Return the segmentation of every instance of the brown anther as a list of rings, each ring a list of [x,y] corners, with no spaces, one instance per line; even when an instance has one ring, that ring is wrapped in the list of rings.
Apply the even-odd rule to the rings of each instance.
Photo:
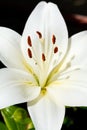
[[[28,35],[27,42],[30,47],[32,47],[32,43],[30,35],[29,37]]]
[[[52,37],[52,43],[55,44],[56,40],[56,38],[54,34]]]
[[[42,36],[41,32],[37,31],[36,32],[41,40]]]
[[[28,47],[28,54],[29,58],[32,58],[32,52]]]
[[[58,47],[55,47],[54,49],[54,53],[57,53],[58,51]]]
[[[45,61],[46,59],[44,53],[42,53],[42,60]]]

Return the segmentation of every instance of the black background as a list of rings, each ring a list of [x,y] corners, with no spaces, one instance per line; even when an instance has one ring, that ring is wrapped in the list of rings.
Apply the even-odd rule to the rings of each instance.
[[[4,26],[12,29],[16,31],[21,34],[22,34],[25,23],[29,15],[39,1],[40,0],[4,0],[0,0],[0,26]],[[51,0],[51,2],[53,2],[57,4],[62,14],[65,19],[66,23],[68,27],[69,35],[70,36],[80,31],[87,30],[87,24],[80,24],[72,19],[70,18],[71,14],[76,14],[87,15],[87,2],[85,2],[81,4],[77,4],[76,6],[75,2],[74,4],[75,0]],[[67,123],[64,124],[62,128],[62,130],[71,130],[78,129],[76,130],[83,129],[87,129],[87,119],[86,121],[87,115],[87,109],[81,108],[67,108],[66,111]],[[0,64],[1,68],[5,66],[2,64]]]
[[[4,0],[0,0],[0,26],[5,26],[10,28],[13,29],[21,34],[22,34],[23,29],[26,21],[29,15],[36,5],[37,3],[38,5],[39,0]],[[76,6],[74,3],[75,0],[51,0],[51,2],[53,2],[57,4],[62,14],[65,19],[68,26],[69,34],[70,36],[75,33],[85,29],[87,29],[87,26],[82,25],[78,25],[77,23],[70,19],[69,15],[77,13],[80,14],[87,15],[87,2],[86,2],[83,4]],[[79,1],[81,0],[77,0],[75,1]],[[49,2],[47,0],[45,1]]]

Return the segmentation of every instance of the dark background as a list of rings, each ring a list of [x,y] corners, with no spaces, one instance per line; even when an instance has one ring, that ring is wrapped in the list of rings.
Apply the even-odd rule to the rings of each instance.
[[[4,26],[12,29],[16,31],[21,34],[22,34],[23,29],[26,21],[29,15],[39,1],[40,0],[4,0],[0,0],[0,26]],[[87,15],[87,0],[86,1],[84,0],[51,0],[51,2],[53,2],[57,4],[62,14],[65,19],[66,23],[68,27],[69,35],[70,36],[80,31],[87,30],[87,24],[82,24],[77,21],[71,17],[73,15],[71,14],[76,14]],[[87,128],[87,122],[86,117],[87,119],[87,108],[67,108],[66,111],[66,116],[62,130],[71,130],[78,129],[76,130],[83,129]],[[3,67],[4,67],[4,65],[0,63],[0,66]]]
[[[0,26],[5,26],[15,30],[21,34],[22,34],[23,29],[26,21],[29,15],[36,5],[37,3],[38,5],[39,0],[0,0]],[[87,24],[86,26],[82,25],[79,24],[72,19],[71,19],[70,15],[75,13],[78,14],[87,15],[87,0],[51,0],[51,2],[53,2],[57,4],[60,10],[63,15],[63,16],[65,19],[68,26],[69,34],[70,36],[74,33],[81,31],[85,29],[87,29]],[[47,2],[49,1],[47,0],[46,0]]]

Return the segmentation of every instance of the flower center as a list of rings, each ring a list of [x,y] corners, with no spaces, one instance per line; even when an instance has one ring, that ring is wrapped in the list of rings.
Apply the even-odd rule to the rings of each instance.
[[[30,36],[27,37],[28,49],[27,51],[29,58],[33,58],[32,51],[33,53],[33,51],[32,47],[33,49],[32,41]],[[38,31],[36,31],[37,34],[40,41],[41,42],[43,42],[42,33]],[[54,46],[56,42],[56,37],[53,33],[52,38],[52,42]],[[42,61],[46,61],[46,59],[45,52],[42,52],[42,56],[40,57],[42,57]],[[53,48],[54,52],[53,50],[54,54],[58,52],[58,48],[59,47],[55,46]],[[45,46],[45,44],[42,45]],[[43,48],[45,48],[44,46]],[[41,41],[41,39],[42,39],[42,40]],[[44,41],[45,41],[45,40],[44,39]],[[38,51],[38,50],[37,49],[37,51]]]
[[[43,36],[41,32],[37,31],[36,30],[37,37],[38,35],[38,40],[39,40],[37,44],[40,43],[38,44],[40,45],[36,45],[36,44],[37,43],[33,43],[32,37],[29,35],[27,38],[27,46],[28,44],[27,52],[29,59],[33,60],[35,62],[32,62],[36,65],[38,65],[38,69],[40,70],[38,70],[40,73],[38,77],[37,75],[39,82],[39,83],[42,88],[46,85],[49,73],[50,73],[51,70],[52,72],[53,67],[51,66],[54,66],[55,59],[56,59],[58,58],[54,58],[58,52],[58,46],[56,44],[56,40],[57,42],[56,36],[53,34],[51,37],[51,39],[47,41],[47,39],[43,38]],[[36,46],[36,47],[35,49],[35,44]],[[39,56],[39,61],[38,59]],[[37,52],[38,50],[38,54]],[[50,41],[50,44],[49,42]],[[38,47],[39,46],[39,49]]]
[[[47,90],[46,89],[44,86],[41,90],[41,94],[45,95]]]

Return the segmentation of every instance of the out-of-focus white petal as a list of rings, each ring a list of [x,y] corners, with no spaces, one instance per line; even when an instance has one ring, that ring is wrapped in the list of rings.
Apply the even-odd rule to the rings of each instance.
[[[16,104],[30,101],[38,97],[38,96],[40,92],[40,87],[38,86],[37,85],[35,82],[33,77],[29,74],[23,71],[18,70],[14,69],[1,69],[0,72],[0,109],[3,108]]]
[[[37,103],[31,106],[30,106],[28,102],[28,110],[32,119],[33,122],[36,130],[60,130],[62,125],[65,113],[65,109],[63,105],[62,106],[60,102],[58,106],[50,97],[46,95],[47,96],[42,97]]]
[[[57,81],[51,82],[53,83],[49,85],[47,89],[49,94],[53,97],[56,102],[62,102],[64,105],[69,106],[87,106],[87,70],[77,70],[75,71],[66,73],[60,76]]]
[[[69,70],[70,71],[76,69],[84,68],[87,69],[87,57],[86,59],[87,51],[87,31],[83,31],[83,32],[78,33],[72,36],[69,40],[69,46],[67,54],[65,59],[61,67],[61,70],[59,71],[68,71]]]
[[[66,51],[67,47],[68,39],[68,35],[66,25],[64,20],[59,10],[55,4],[49,2],[49,3],[44,2],[40,2],[33,11],[28,19],[27,23],[26,23],[24,31],[22,37],[22,50],[26,59],[26,60],[29,64],[29,65],[33,67],[34,71],[37,73],[39,72],[40,78],[42,77],[46,77],[46,73],[47,75],[53,68],[53,67],[57,65],[64,55]],[[28,35],[29,37],[29,45],[28,42]],[[54,49],[56,50],[55,53],[54,54]],[[38,71],[36,70],[41,70],[40,72]],[[57,50],[58,52],[57,54],[56,52]],[[55,44],[53,43],[54,41],[55,43]],[[44,74],[43,75],[43,76],[40,75]],[[50,63],[50,68],[49,66]],[[32,53],[32,57],[31,55]],[[45,59],[45,63],[44,61]]]
[[[20,44],[21,36],[19,34],[12,30],[4,27],[0,27],[0,59],[4,64],[5,65],[8,67],[21,68],[19,69],[24,68],[23,64],[24,60],[23,62],[23,58],[20,48],[20,46],[21,42]]]

